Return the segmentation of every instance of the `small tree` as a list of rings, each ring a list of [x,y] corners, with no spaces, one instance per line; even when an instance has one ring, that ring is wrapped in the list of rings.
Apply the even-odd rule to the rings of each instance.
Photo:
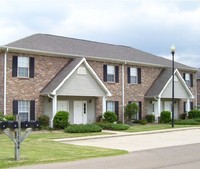
[[[130,123],[132,118],[136,113],[137,115],[137,113],[139,110],[139,105],[138,107],[137,103],[133,102],[134,103],[128,104],[125,108],[125,115],[127,119],[129,122]]]

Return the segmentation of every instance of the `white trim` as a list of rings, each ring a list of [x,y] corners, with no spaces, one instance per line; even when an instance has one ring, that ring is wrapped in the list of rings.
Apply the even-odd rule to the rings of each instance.
[[[56,88],[52,93],[54,95],[55,95],[58,89],[65,83],[68,78],[69,80],[69,78],[78,68],[82,63],[84,63],[86,67],[87,67],[89,71],[97,81],[98,83],[103,89],[106,93],[106,96],[111,96],[111,93],[110,92],[107,88],[99,78],[97,75],[87,62],[85,58],[83,58],[74,68],[65,78]]]
[[[176,74],[177,75],[179,80],[182,84],[189,96],[189,98],[193,99],[194,97],[190,90],[185,82],[185,81],[182,77],[177,68],[174,72],[174,74]],[[172,76],[171,76],[165,85],[162,90],[158,95],[158,97],[161,97],[162,94],[165,90],[168,85],[172,80]]]

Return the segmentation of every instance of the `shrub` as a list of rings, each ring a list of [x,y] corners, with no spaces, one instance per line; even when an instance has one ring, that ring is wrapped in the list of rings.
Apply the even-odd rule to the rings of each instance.
[[[187,116],[187,113],[183,113],[179,115],[179,118],[183,120],[185,120]]]
[[[112,112],[108,111],[103,114],[105,115],[103,115],[106,122],[112,123],[117,121],[117,115],[114,113],[116,112]]]
[[[144,125],[147,124],[147,120],[146,119],[142,119],[141,121],[140,119],[140,124]]]
[[[57,112],[53,120],[53,125],[55,129],[62,129],[66,128],[69,124],[69,120],[68,122],[69,118],[69,113],[65,111],[60,111],[58,112]]]
[[[105,130],[115,130],[113,131],[127,130],[130,126],[126,124],[120,124],[108,123],[102,122],[104,123],[96,123],[96,124]]]
[[[162,123],[167,123],[171,122],[171,112],[169,111],[163,111],[161,112],[160,121]]]
[[[49,116],[45,115],[42,115],[38,117],[38,120],[41,128],[45,128],[49,127],[49,124],[50,120]]]
[[[13,115],[7,115],[6,114],[5,119],[9,121],[14,121],[15,120],[15,116]]]
[[[103,119],[102,115],[100,115],[96,118],[96,122],[101,122]]]
[[[192,110],[188,112],[188,118],[191,119],[200,118],[200,110]]]
[[[153,114],[149,114],[145,116],[145,120],[146,119],[148,123],[154,123],[155,121],[155,115]]]
[[[65,129],[64,131],[68,133],[82,133],[97,132],[101,132],[102,130],[102,128],[97,125],[93,124],[85,124],[87,125],[81,124],[73,124],[75,125],[70,125],[66,128]]]
[[[185,120],[176,120],[174,121],[176,125],[200,125],[200,119],[196,120],[197,119],[189,119]]]
[[[136,113],[137,115],[137,113],[139,110],[139,106],[134,102],[130,104],[128,104],[125,108],[125,116],[128,120],[130,124],[132,118]]]
[[[2,112],[0,112],[0,121],[4,121],[4,116]]]

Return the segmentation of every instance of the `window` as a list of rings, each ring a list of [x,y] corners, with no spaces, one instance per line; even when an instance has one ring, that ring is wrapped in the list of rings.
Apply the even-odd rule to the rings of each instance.
[[[128,66],[127,71],[128,83],[131,84],[141,84],[141,68],[129,67]]]
[[[34,78],[34,64],[35,62],[33,57],[27,57],[17,56],[13,56],[12,65],[12,75],[13,77],[28,78]]]
[[[20,77],[29,77],[29,58],[27,57],[18,57],[18,71],[16,72],[18,72],[17,76]]]
[[[13,115],[20,115],[21,117],[21,121],[26,121],[35,120],[35,101],[33,100],[13,100]]]
[[[119,118],[119,110],[118,101],[107,101],[106,104],[106,111],[108,111],[115,112],[117,116],[118,120]]]
[[[193,74],[185,73],[184,72],[183,77],[185,81],[187,86],[189,87],[193,87]]]
[[[30,101],[18,101],[18,113],[21,117],[21,121],[29,121],[30,107]]]
[[[103,65],[103,76],[104,82],[107,82],[116,83],[114,82],[118,83],[119,81],[119,68],[118,66],[108,65]]]

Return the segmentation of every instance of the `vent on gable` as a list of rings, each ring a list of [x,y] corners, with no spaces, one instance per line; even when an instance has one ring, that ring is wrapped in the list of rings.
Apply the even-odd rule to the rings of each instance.
[[[84,75],[86,75],[86,68],[84,67],[79,67],[77,71],[77,74]]]

